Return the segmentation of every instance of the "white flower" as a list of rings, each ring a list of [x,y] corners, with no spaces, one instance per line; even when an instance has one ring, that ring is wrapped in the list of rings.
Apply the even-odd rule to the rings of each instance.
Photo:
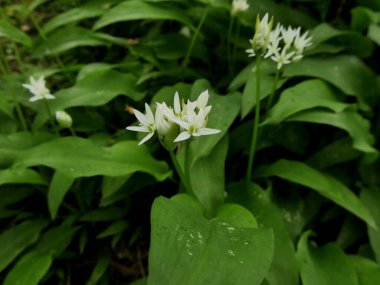
[[[273,61],[277,62],[277,68],[279,71],[283,65],[291,63],[291,59],[295,52],[293,51],[289,53],[287,53],[287,48],[288,47],[284,46],[280,54],[277,50],[271,58]]]
[[[294,39],[299,35],[300,29],[293,29],[290,25],[287,29],[283,27],[281,29],[282,38],[285,44],[285,46],[290,47],[290,46],[293,42]]]
[[[273,16],[269,22],[269,16],[267,12],[262,19],[261,22],[259,15],[257,15],[256,22],[255,30],[255,34],[252,40],[251,45],[252,43],[252,48],[256,54],[259,52],[264,52],[267,48],[269,42],[269,38],[273,22]]]
[[[232,3],[232,8],[231,13],[232,15],[236,15],[237,13],[246,11],[249,7],[249,5],[246,0],[233,0]]]
[[[205,110],[201,108],[197,115],[194,110],[189,110],[187,117],[187,121],[184,121],[177,119],[174,121],[178,124],[184,129],[176,138],[173,142],[178,142],[189,139],[192,136],[196,136],[209,135],[216,134],[220,132],[220,130],[208,128],[205,127],[207,123],[207,116]]]
[[[50,91],[46,86],[45,78],[42,76],[37,79],[33,78],[35,77],[30,76],[29,81],[30,79],[30,84],[22,84],[22,86],[30,91],[34,96],[29,99],[30,102],[32,102],[45,99],[55,99],[55,95],[54,97],[50,92]]]
[[[191,31],[189,27],[185,26],[184,26],[180,29],[179,33],[185,37],[190,38],[191,38]]]
[[[169,131],[172,126],[172,122],[168,119],[167,111],[168,113],[168,110],[173,110],[167,106],[166,103],[162,102],[164,103],[157,103],[157,106],[155,114],[155,119],[156,129],[159,136],[165,136]]]
[[[61,111],[56,111],[55,114],[56,119],[59,125],[64,128],[71,128],[72,124],[72,118],[67,112],[60,110]]]
[[[126,128],[128,130],[149,133],[149,134],[142,139],[139,143],[140,146],[142,144],[151,138],[154,134],[156,130],[156,124],[154,116],[148,104],[146,102],[145,104],[145,110],[146,114],[145,115],[143,114],[139,111],[135,109],[133,110],[136,117],[140,124],[139,126],[130,126]]]
[[[306,31],[301,37],[300,34],[300,30],[294,40],[294,46],[297,51],[297,54],[301,54],[305,48],[311,45],[311,37],[306,37],[308,36],[308,32]]]

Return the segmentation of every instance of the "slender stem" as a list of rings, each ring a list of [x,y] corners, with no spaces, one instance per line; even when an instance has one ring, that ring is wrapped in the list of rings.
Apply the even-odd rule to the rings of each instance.
[[[278,69],[276,69],[275,79],[274,80],[274,84],[273,84],[271,93],[267,102],[267,104],[265,112],[265,116],[267,116],[268,113],[270,108],[271,108],[273,101],[279,78],[280,70]]]
[[[194,45],[202,27],[207,17],[208,12],[208,8],[209,7],[205,8],[204,12],[196,29],[194,33],[189,46],[184,60],[182,64],[183,67],[185,67],[188,65],[189,61]]]
[[[229,74],[232,75],[232,56],[231,49],[232,41],[231,36],[232,38],[232,33],[234,22],[234,16],[231,15],[230,17],[228,30],[227,43],[227,52],[228,66]]]
[[[52,114],[48,103],[46,99],[42,99],[42,100],[44,103],[44,104],[46,111],[48,114],[52,127],[53,128],[56,135],[60,135],[59,134],[54,118]]]
[[[192,186],[190,172],[190,156],[191,158],[190,139],[189,141],[185,141],[185,158],[184,171],[187,182],[190,188],[191,192],[193,192],[192,190]]]
[[[259,129],[260,113],[260,75],[261,55],[259,54],[257,55],[256,66],[256,97],[255,116],[254,120],[252,138],[250,147],[248,165],[247,170],[246,177],[248,181],[251,181],[252,171],[253,164],[257,145]]]
[[[181,182],[184,186],[188,193],[193,194],[191,189],[187,181],[186,177],[179,164],[176,156],[173,150],[169,150],[170,156],[171,158],[177,173],[179,175]]]
[[[76,135],[72,127],[70,127],[69,130],[72,136],[76,137]]]

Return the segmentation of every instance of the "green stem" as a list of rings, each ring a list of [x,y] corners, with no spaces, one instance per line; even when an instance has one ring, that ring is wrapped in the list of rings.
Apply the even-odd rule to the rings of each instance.
[[[231,15],[230,18],[228,30],[227,43],[227,52],[228,66],[229,74],[232,75],[232,55],[231,51],[232,39],[231,41],[233,27],[234,23],[234,16]]]
[[[251,181],[252,173],[252,169],[255,155],[258,139],[259,128],[260,114],[260,75],[261,55],[259,54],[257,55],[256,66],[256,95],[255,116],[253,126],[253,130],[251,143],[250,147],[248,165],[247,170],[246,177],[248,181]]]
[[[188,193],[193,194],[191,189],[189,185],[186,177],[179,164],[176,156],[173,150],[169,150],[170,156],[171,158],[177,173],[179,175],[181,182],[184,186]]]
[[[76,135],[72,127],[70,127],[69,130],[72,136],[76,137]]]
[[[42,99],[42,100],[44,103],[44,104],[46,111],[48,114],[52,127],[53,128],[56,135],[60,135],[59,134],[54,118],[52,114],[48,103],[46,99]]]
[[[189,61],[194,45],[202,27],[207,17],[208,12],[208,8],[205,8],[204,12],[197,27],[195,32],[194,33],[192,38],[188,49],[184,60],[182,64],[183,67],[185,67],[188,65]]]
[[[190,156],[191,158],[190,139],[189,141],[185,141],[185,162],[184,171],[187,182],[192,193],[192,187],[190,173]]]
[[[275,93],[277,86],[277,85],[279,78],[280,70],[278,69],[276,69],[276,72],[274,82],[269,98],[267,102],[267,104],[265,112],[265,115],[266,117],[272,105]]]

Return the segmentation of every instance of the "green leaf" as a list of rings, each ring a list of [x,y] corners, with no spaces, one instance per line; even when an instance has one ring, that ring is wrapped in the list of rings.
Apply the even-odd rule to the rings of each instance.
[[[21,44],[25,46],[30,47],[32,46],[32,42],[30,38],[24,33],[14,26],[11,23],[4,19],[0,19],[0,38],[4,37],[8,39]]]
[[[23,188],[15,187],[10,185],[5,187],[1,187],[0,192],[0,208],[7,207],[5,206],[11,205],[20,201],[26,198],[31,195],[34,191],[34,190],[28,187],[21,187]]]
[[[37,285],[48,271],[51,265],[53,260],[51,255],[44,255],[34,251],[32,251],[21,258],[7,275],[4,281],[3,285]]]
[[[173,20],[178,21],[192,28],[192,24],[189,18],[182,12],[169,7],[160,7],[160,6],[142,1],[135,1],[125,1],[107,11],[95,24],[94,27],[95,30],[111,24],[123,21],[138,20]]]
[[[30,245],[36,242],[43,228],[45,228],[48,223],[46,220],[29,220],[13,227],[3,232],[0,236],[0,244],[5,245],[0,252],[0,272],[5,268],[26,248]]]
[[[356,96],[359,102],[363,104],[367,103],[372,104],[378,100],[377,98],[376,83],[376,78],[372,70],[356,57],[348,55],[338,55],[340,56],[326,57],[316,57],[304,58],[299,62],[288,65],[284,68],[284,76],[290,77],[297,76],[308,76],[322,79],[341,89],[346,95]]]
[[[12,111],[12,109],[3,91],[0,91],[0,112],[2,112],[10,118],[14,118]]]
[[[197,198],[205,208],[209,216],[214,216],[217,208],[224,200],[224,190],[225,180],[224,176],[225,170],[225,162],[227,154],[228,144],[228,139],[225,135],[214,148],[208,156],[200,158],[191,166],[190,173],[192,188]]]
[[[270,124],[278,124],[290,116],[302,111],[318,107],[321,107],[329,109],[335,112],[341,112],[349,106],[349,104],[341,103],[328,84],[320,80],[308,80],[287,89],[282,93],[279,100],[276,104],[270,111],[267,118],[261,125]]]
[[[363,203],[367,206],[374,218],[376,223],[377,227],[380,228],[380,188],[371,188],[369,189],[363,189],[361,193],[361,199]],[[368,233],[370,244],[379,265],[380,263],[380,231],[370,227],[366,227],[368,228]]]
[[[81,20],[100,16],[108,9],[110,5],[115,0],[94,0],[87,3],[83,5],[59,14],[45,24],[42,30],[46,34],[54,30],[59,27],[73,22],[77,22]]]
[[[380,284],[380,266],[371,260],[358,255],[350,255],[349,258],[358,275],[358,285],[363,285]]]
[[[348,258],[340,248],[336,244],[331,243],[319,248],[309,242],[308,240],[312,232],[306,232],[301,238],[298,244],[297,257],[300,264],[300,268],[301,278],[304,285],[333,285],[338,284],[355,285],[359,285],[356,273]]]
[[[31,169],[23,168],[8,168],[10,169],[0,170],[0,185],[7,184],[37,184],[46,185],[47,183],[43,177],[37,172]]]
[[[126,231],[129,225],[130,224],[126,221],[124,221],[120,220],[122,221],[117,221],[109,225],[109,227],[97,235],[97,239],[104,238],[118,234],[122,233]]]
[[[247,228],[258,228],[258,225],[256,220],[252,213],[247,209],[240,205],[236,204],[229,203],[225,203],[219,208],[217,213],[216,218],[222,222],[233,225],[238,227]]]
[[[109,259],[107,257],[103,257],[99,259],[91,275],[89,281],[85,284],[90,285],[97,285],[101,277],[105,274],[110,262],[109,263]]]
[[[375,221],[367,208],[351,190],[338,180],[331,176],[316,170],[301,162],[281,159],[271,165],[263,166],[256,170],[256,176],[276,176],[304,186],[312,189],[316,191],[321,195],[329,199],[349,211],[369,224],[372,228],[377,228]]]
[[[83,221],[93,222],[106,221],[111,221],[121,219],[127,214],[128,209],[117,207],[109,207],[105,208],[101,208],[94,210],[86,212],[81,218],[80,220]]]
[[[41,254],[50,255],[54,257],[59,257],[69,244],[76,233],[79,229],[79,227],[75,227],[63,225],[61,225],[50,229],[42,234],[41,237],[36,245],[33,250]]]
[[[82,106],[101,106],[106,104],[119,95],[123,95],[130,98],[135,101],[141,100],[146,95],[136,89],[136,85],[137,79],[134,75],[122,73],[114,70],[102,70],[88,73],[73,87],[61,90],[54,94],[57,98],[48,103],[52,113],[59,110],[63,110],[68,108]],[[33,128],[38,129],[47,121],[49,117],[46,111],[40,111],[35,119],[33,123]]]
[[[152,227],[148,284],[159,285],[163,284],[168,285],[174,284],[193,285],[202,284],[217,285],[222,284],[229,285],[236,284],[237,280],[240,285],[253,285],[261,283],[271,263],[273,254],[273,238],[272,231],[268,229],[260,229],[249,227],[239,227],[222,221],[217,218],[209,220],[203,217],[200,204],[188,195],[183,194],[175,196],[171,200],[161,197],[157,198],[153,204],[151,216]]]
[[[109,42],[99,37],[102,34],[98,34],[90,30],[84,28],[72,26],[68,26],[61,29],[57,31],[47,38],[41,45],[37,46],[33,53],[33,56],[38,58],[39,57],[55,55],[59,54],[74,48],[85,46],[92,46],[90,47],[109,45]]]
[[[380,45],[380,28],[377,24],[373,24],[369,26],[368,33],[368,37],[372,40],[378,45]]]
[[[270,268],[266,276],[266,278],[271,285],[298,284],[298,272],[294,246],[285,224],[282,211],[270,200],[269,193],[260,188],[258,185],[252,184],[248,184],[243,181],[243,182],[233,184],[228,186],[228,201],[241,204],[252,212],[257,219],[257,222],[265,227],[273,228],[274,236],[274,257]]]
[[[59,172],[61,171],[55,171],[55,172],[51,181],[49,188],[47,197],[49,210],[52,219],[55,219],[60,205],[63,200],[64,197],[72,185],[75,179],[74,177],[65,175],[66,174]]]
[[[315,123],[324,124],[336,127],[344,130],[348,132],[353,141],[353,147],[358,150],[368,153],[372,153],[377,157],[377,150],[372,146],[375,140],[370,130],[370,122],[362,117],[359,113],[349,110],[343,112],[337,113],[333,113],[325,111],[319,110],[312,110],[296,114],[288,118],[287,121],[294,121]]]
[[[17,166],[31,166],[44,165],[55,169],[59,171],[63,174],[73,178],[94,176],[98,175],[117,176],[129,175],[137,171],[141,171],[150,174],[160,181],[165,180],[171,174],[166,163],[155,160],[150,154],[149,150],[144,146],[138,146],[137,141],[122,141],[110,147],[100,147],[93,144],[89,140],[77,137],[67,137],[63,138],[59,138],[27,150],[19,152],[19,156],[15,164]]]

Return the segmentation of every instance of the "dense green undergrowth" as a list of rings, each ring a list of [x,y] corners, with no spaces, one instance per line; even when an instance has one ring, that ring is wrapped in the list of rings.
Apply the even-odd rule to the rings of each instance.
[[[16,1],[4,0],[0,8],[0,283],[7,285],[59,284],[238,285],[297,285],[369,285],[380,284],[380,190],[378,153],[380,90],[379,83],[380,1],[340,1],[252,0],[247,11],[231,12],[231,2],[226,0],[94,0]],[[273,19],[272,31],[278,23],[298,28],[312,39],[304,50],[302,59],[280,66],[269,57],[261,59],[257,41],[256,15],[262,19],[267,12]],[[162,103],[172,106],[177,91],[182,103],[182,114],[190,113],[192,101],[197,103],[199,113],[208,111],[195,129],[174,118],[164,117],[161,125],[176,123],[174,134],[162,136],[156,119],[154,129],[135,113],[146,108],[159,109]],[[29,77],[46,80],[45,98],[30,94]],[[136,117],[149,134],[157,133],[145,143],[138,145],[146,135],[125,130],[137,128]],[[188,139],[177,143],[180,129]],[[249,57],[245,50],[254,48],[255,56]]]

